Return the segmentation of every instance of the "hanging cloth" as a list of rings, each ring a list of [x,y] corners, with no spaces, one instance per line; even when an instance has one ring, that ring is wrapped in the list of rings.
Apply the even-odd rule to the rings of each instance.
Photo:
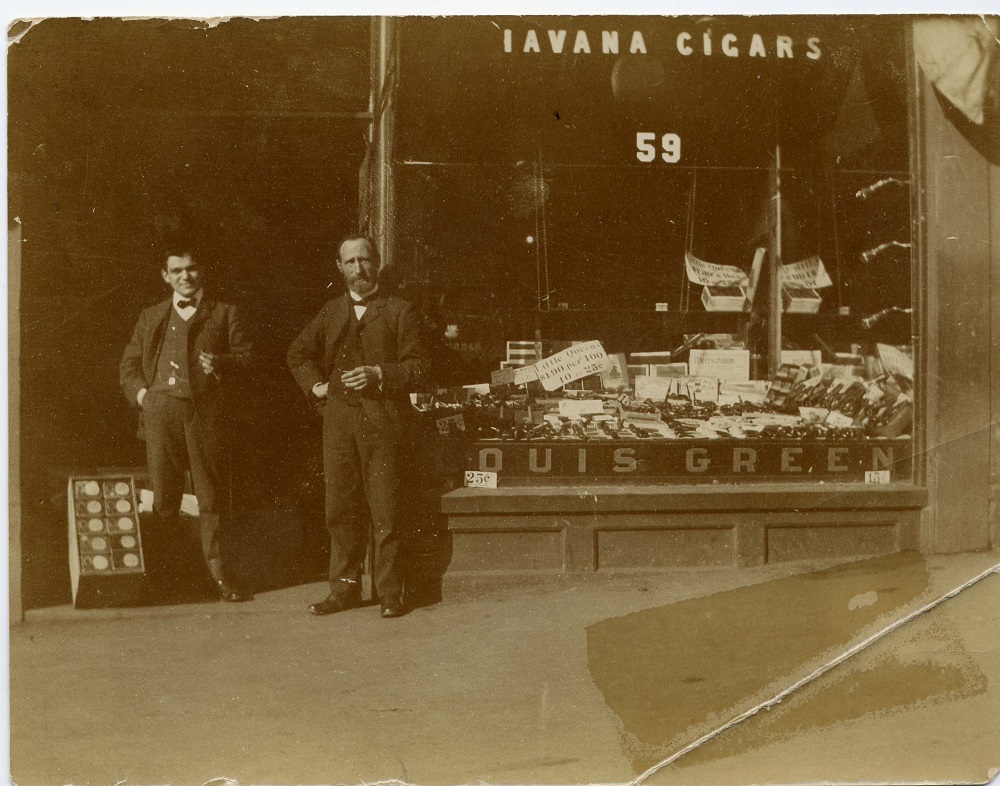
[[[925,19],[914,21],[914,49],[917,62],[940,93],[975,124],[982,125],[991,108],[997,110],[1000,106],[1000,17],[970,16]]]

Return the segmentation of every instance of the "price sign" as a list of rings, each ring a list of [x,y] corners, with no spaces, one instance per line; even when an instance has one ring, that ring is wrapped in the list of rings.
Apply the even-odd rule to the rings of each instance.
[[[640,400],[644,400],[648,399],[655,402],[661,402],[665,401],[672,388],[672,380],[668,378],[645,376],[636,376],[634,385],[635,397]]]
[[[779,271],[779,279],[783,285],[805,288],[823,288],[832,286],[832,282],[821,260],[817,255],[794,263],[782,265]]]
[[[538,379],[538,373],[534,365],[526,365],[528,366],[519,367],[514,369],[514,384],[519,385],[525,385]]]
[[[515,384],[515,368],[511,367],[491,371],[490,387],[500,387],[509,384]]]
[[[580,343],[539,361],[533,367],[545,390],[553,391],[568,383],[589,375],[603,371],[608,357],[600,342],[595,340]]]
[[[877,471],[865,471],[865,484],[886,484],[890,483],[890,470],[879,470]]]
[[[559,416],[574,417],[585,415],[595,415],[604,414],[603,403],[601,400],[559,400]]]
[[[444,437],[448,437],[455,431],[460,431],[464,432],[466,430],[463,416],[459,414],[442,418],[436,419],[436,425],[439,435]]]
[[[854,422],[852,418],[839,412],[833,411],[829,413],[826,419],[826,424],[834,428],[848,428],[852,426]]]
[[[484,488],[497,489],[497,473],[486,471],[465,471],[464,476],[464,486],[467,488]]]
[[[747,275],[741,268],[731,265],[725,265],[707,262],[694,256],[689,252],[685,253],[685,265],[688,278],[693,283],[705,286],[726,287],[733,287],[746,286],[750,283]]]

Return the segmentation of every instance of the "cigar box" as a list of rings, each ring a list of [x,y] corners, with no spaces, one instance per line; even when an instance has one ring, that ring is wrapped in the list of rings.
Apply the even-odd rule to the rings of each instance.
[[[818,312],[822,301],[820,294],[816,289],[808,288],[792,287],[785,285],[782,289],[783,311],[787,313],[801,313],[814,314]]]
[[[742,312],[746,307],[748,300],[746,287],[740,287],[704,286],[701,299],[706,311],[723,312]]]

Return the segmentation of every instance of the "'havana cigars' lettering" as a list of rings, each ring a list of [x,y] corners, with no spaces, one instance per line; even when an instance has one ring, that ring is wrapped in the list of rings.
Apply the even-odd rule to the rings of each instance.
[[[513,29],[503,29],[503,52],[541,53],[547,51],[556,54],[586,54],[597,52],[616,55],[626,51],[630,54],[648,54],[645,35],[637,30],[622,34],[618,31],[603,30],[599,32],[582,30],[551,29],[540,31],[529,29],[523,34],[523,43],[519,33],[516,39]],[[675,36],[676,51],[685,57],[697,54],[711,56],[717,53],[732,58],[743,56],[766,58],[772,56],[781,59],[793,59],[804,50],[800,41],[797,45],[792,36],[782,35],[765,38],[756,32],[742,39],[734,33],[725,33],[716,39],[710,30],[698,36],[683,30]],[[822,55],[819,38],[814,36],[805,39],[804,56],[817,61]],[[627,41],[627,51],[623,46]]]

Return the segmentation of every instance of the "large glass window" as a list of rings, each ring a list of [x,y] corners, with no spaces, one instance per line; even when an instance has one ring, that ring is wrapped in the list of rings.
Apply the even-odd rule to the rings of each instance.
[[[905,22],[898,18],[780,18],[517,17],[406,20],[402,25],[397,130],[392,169],[396,184],[396,260],[440,331],[467,362],[452,382],[489,382],[491,371],[521,361],[508,342],[536,342],[535,355],[548,355],[576,341],[599,340],[608,354],[623,355],[628,371],[625,405],[657,410],[661,433],[624,418],[614,439],[719,440],[736,445],[837,442],[850,447],[850,471],[841,471],[841,455],[799,468],[791,458],[776,458],[775,471],[747,475],[793,479],[912,480],[910,441],[913,409],[910,175]],[[595,437],[592,422],[545,432],[551,439]],[[497,439],[527,439],[526,429],[500,429]],[[735,460],[704,476],[729,477],[740,462]],[[641,376],[674,380],[653,384]]]

